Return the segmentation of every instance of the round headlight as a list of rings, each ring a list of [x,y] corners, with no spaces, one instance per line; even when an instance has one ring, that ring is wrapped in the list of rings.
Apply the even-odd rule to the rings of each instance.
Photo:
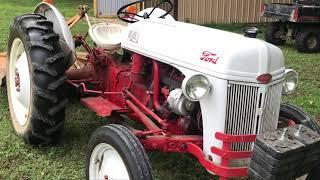
[[[210,90],[210,83],[208,79],[205,76],[201,75],[196,75],[189,78],[186,78],[184,79],[182,87],[184,95],[190,100],[193,101],[198,101],[205,97],[209,92]]]
[[[298,76],[297,72],[291,69],[286,69],[285,72],[284,80],[283,85],[283,91],[282,89],[283,94],[287,95],[292,93],[296,88],[298,83]]]

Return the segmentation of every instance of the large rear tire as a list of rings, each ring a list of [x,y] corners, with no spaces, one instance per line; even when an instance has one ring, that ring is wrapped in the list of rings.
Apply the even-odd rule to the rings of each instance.
[[[65,107],[68,101],[64,96],[64,84],[66,77],[64,74],[70,63],[66,55],[67,49],[62,49],[60,44],[63,43],[53,29],[53,23],[49,21],[43,16],[39,14],[27,14],[16,18],[10,29],[8,44],[7,73],[6,77],[9,106],[12,123],[15,130],[18,135],[23,137],[26,142],[33,145],[46,145],[57,142],[60,136],[64,126],[65,111]]]
[[[109,126],[104,126],[96,130],[92,135],[89,142],[87,151],[86,160],[86,177],[88,180],[103,179],[111,179],[134,180],[153,180],[152,169],[145,151],[139,140],[126,128],[120,125],[107,125]]]

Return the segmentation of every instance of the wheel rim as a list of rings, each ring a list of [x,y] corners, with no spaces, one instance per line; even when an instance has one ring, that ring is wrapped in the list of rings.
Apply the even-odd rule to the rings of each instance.
[[[101,143],[95,147],[92,153],[90,158],[89,171],[89,179],[96,180],[129,180],[129,174],[125,165],[125,164],[120,155],[111,145],[105,143]]]
[[[307,41],[307,45],[309,49],[314,49],[317,45],[318,44],[317,41],[317,37],[313,35],[309,37]]]
[[[13,42],[11,47],[9,64],[8,71],[9,80],[8,85],[8,91],[9,89],[8,98],[10,99],[12,112],[15,120],[17,121],[19,125],[23,126],[27,123],[30,110],[31,93],[29,68],[27,56],[22,41],[17,37]]]

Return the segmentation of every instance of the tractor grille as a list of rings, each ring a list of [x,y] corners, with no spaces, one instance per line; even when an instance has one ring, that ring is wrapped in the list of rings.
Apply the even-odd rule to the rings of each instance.
[[[264,104],[262,118],[260,128],[258,132],[261,133],[276,129],[278,124],[279,113],[281,101],[282,89],[282,83],[280,83],[269,87],[269,88],[266,94],[266,99]]]
[[[276,129],[277,125],[281,98],[282,84],[280,83],[268,87],[263,85],[262,87],[237,84],[230,83],[228,86],[228,96],[227,109],[225,129],[225,133],[234,135],[253,134],[261,133],[270,130]],[[239,151],[244,151],[251,150],[252,146],[252,143],[234,143],[232,146],[232,150]]]

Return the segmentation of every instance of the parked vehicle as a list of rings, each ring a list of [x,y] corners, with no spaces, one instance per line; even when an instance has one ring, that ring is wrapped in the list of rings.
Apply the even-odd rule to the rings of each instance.
[[[148,8],[136,13],[131,6],[144,1],[136,1],[119,9],[117,17],[130,24],[126,27],[108,23],[91,24],[87,14],[87,6],[80,6],[80,13],[66,22],[63,17],[53,5],[41,2],[32,13],[15,18],[9,34],[7,58],[7,88],[10,112],[13,126],[17,134],[31,145],[49,145],[60,139],[65,117],[65,108],[68,102],[65,96],[65,83],[79,90],[81,103],[103,117],[109,117],[111,124],[99,128],[92,135],[88,144],[86,160],[86,179],[122,179],[145,180],[154,178],[146,150],[155,150],[167,153],[171,152],[188,153],[196,157],[201,165],[211,173],[217,175],[222,179],[248,176],[248,163],[252,154],[259,155],[252,151],[257,134],[271,132],[286,131],[279,129],[300,124],[315,134],[309,144],[299,147],[299,153],[303,159],[309,156],[316,159],[302,173],[308,173],[310,177],[315,175],[319,154],[306,154],[305,149],[317,151],[320,140],[319,134],[320,128],[312,118],[295,106],[281,103],[282,94],[288,95],[295,90],[299,78],[295,70],[285,69],[283,54],[278,47],[255,38],[250,33],[257,34],[257,29],[253,28],[245,29],[246,36],[177,21],[169,14],[174,5],[169,1],[164,0],[153,8]],[[89,36],[95,42],[93,47],[86,42],[86,36],[77,34],[73,37],[69,29],[82,18],[87,18]],[[75,47],[80,46],[86,50],[87,55],[81,59],[77,56]],[[282,143],[287,141],[286,133],[273,141]],[[298,147],[293,146],[286,157],[292,158]],[[165,3],[171,8],[167,11],[157,8]],[[141,125],[136,127],[131,123],[127,123],[130,119]],[[293,178],[304,174],[292,173],[288,178]],[[264,176],[252,169],[253,175]],[[297,133],[303,134],[306,132],[298,128]],[[261,140],[262,147],[269,144]],[[299,161],[290,164],[300,165]],[[296,169],[289,169],[290,173]]]
[[[262,15],[268,18],[272,18],[274,21],[268,25],[265,36],[266,41],[276,45],[282,45],[288,40],[295,40],[296,49],[300,52],[312,53],[320,51],[320,10],[319,1],[303,0],[299,0],[292,4],[268,3],[264,3],[262,10]]]
[[[298,4],[309,5],[320,5],[320,1],[318,0],[294,0],[294,2]]]

